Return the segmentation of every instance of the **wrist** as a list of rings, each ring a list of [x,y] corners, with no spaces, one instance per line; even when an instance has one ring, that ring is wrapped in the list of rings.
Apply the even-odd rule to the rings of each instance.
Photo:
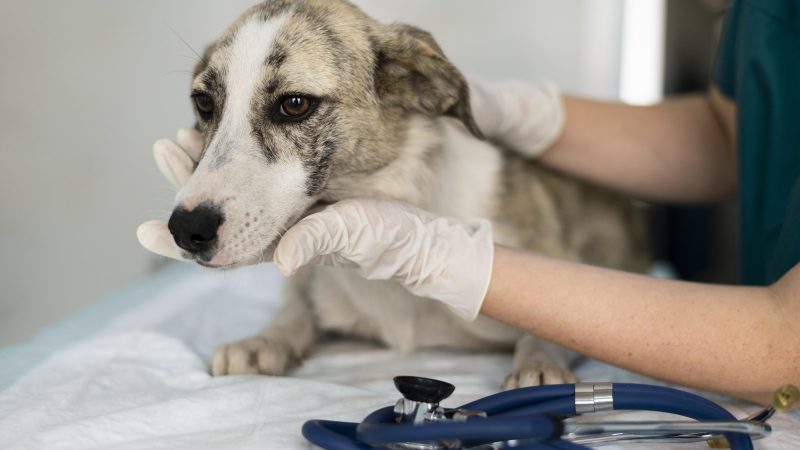
[[[487,290],[481,304],[481,313],[494,318],[506,321],[522,314],[527,314],[527,311],[513,311],[509,300],[520,293],[520,287],[527,289],[526,284],[531,281],[532,272],[523,271],[522,275],[525,279],[520,279],[520,272],[515,269],[528,264],[533,254],[517,250],[498,244],[494,244],[492,265]]]

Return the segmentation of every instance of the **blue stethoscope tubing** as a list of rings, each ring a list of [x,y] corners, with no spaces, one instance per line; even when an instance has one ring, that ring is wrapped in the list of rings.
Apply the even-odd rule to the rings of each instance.
[[[516,447],[517,450],[582,449],[586,447],[561,439],[563,428],[559,417],[575,416],[575,384],[564,384],[522,388],[499,393],[462,405],[460,409],[485,411],[488,417],[459,421],[436,422],[418,425],[396,423],[392,406],[382,408],[368,415],[360,424],[312,419],[303,425],[302,432],[305,438],[314,444],[327,450],[374,450],[380,445],[402,442],[427,442],[439,440],[458,439],[467,447],[499,441],[522,440],[527,442]],[[700,396],[671,388],[639,384],[616,383],[612,385],[614,410],[643,410],[670,413],[698,420],[733,421],[738,420],[724,408]],[[747,434],[729,433],[724,435],[733,450],[753,450],[752,440]]]

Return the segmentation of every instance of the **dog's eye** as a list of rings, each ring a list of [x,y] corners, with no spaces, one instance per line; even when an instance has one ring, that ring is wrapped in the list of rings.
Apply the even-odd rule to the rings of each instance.
[[[310,113],[312,106],[312,100],[307,97],[295,95],[285,98],[280,104],[279,112],[282,118],[293,120],[300,120]]]
[[[192,96],[196,108],[199,114],[203,119],[208,120],[212,116],[214,109],[214,104],[213,99],[209,96],[205,94],[196,94]]]

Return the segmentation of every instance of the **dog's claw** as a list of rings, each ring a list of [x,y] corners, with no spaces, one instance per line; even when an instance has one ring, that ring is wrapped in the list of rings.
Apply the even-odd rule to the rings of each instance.
[[[296,366],[299,362],[288,345],[283,343],[270,340],[262,336],[254,336],[237,342],[223,345],[217,348],[213,357],[211,371],[214,376],[244,374],[283,375],[291,368]]]
[[[507,376],[503,385],[503,390],[507,390],[525,387],[555,384],[573,383],[577,382],[575,376],[568,370],[560,367],[554,364],[546,363],[534,363],[513,371]]]

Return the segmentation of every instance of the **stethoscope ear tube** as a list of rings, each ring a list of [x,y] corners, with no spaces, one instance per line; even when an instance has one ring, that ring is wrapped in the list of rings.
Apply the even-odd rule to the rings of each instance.
[[[515,389],[494,394],[466,404],[460,407],[469,410],[480,410],[484,411],[489,415],[499,414],[513,410],[517,411],[522,407],[529,405],[560,399],[568,399],[573,405],[570,412],[568,411],[563,414],[575,414],[574,408],[575,384],[558,384],[556,385],[551,385],[528,387]],[[559,413],[550,411],[554,414],[561,414]]]
[[[512,448],[515,450],[587,450],[587,448],[583,446],[563,440],[553,440],[551,441],[528,443],[520,444]]]
[[[664,387],[637,384],[615,383],[613,387],[613,410],[636,410],[655,411],[675,414],[698,420],[737,421],[735,417],[722,407],[700,396],[686,392]],[[748,435],[729,433],[724,435],[733,449],[742,450],[753,450],[752,441]]]
[[[304,423],[302,430],[302,434],[308,441],[318,446],[327,450],[375,450],[372,446],[357,442],[356,431],[357,423],[322,420],[311,420]]]

